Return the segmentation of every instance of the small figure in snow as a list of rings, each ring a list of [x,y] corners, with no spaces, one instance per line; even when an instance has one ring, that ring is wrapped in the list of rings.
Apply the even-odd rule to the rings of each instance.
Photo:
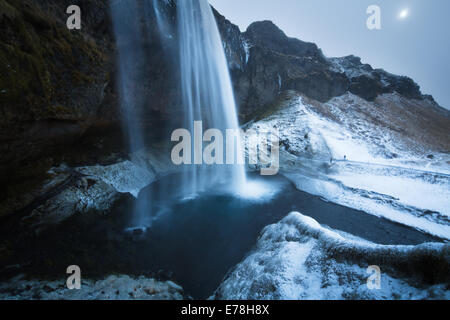
[[[347,159],[347,157],[348,156],[344,155],[344,161],[348,160]]]

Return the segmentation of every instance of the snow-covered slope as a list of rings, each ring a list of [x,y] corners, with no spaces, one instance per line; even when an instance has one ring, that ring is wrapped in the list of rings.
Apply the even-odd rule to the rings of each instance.
[[[312,218],[293,212],[277,224],[268,226],[263,230],[255,250],[251,253],[229,273],[212,297],[216,299],[397,299],[449,299],[450,246],[446,244],[425,244],[417,246],[384,246],[348,238],[330,230],[323,228]],[[368,266],[377,266],[380,271],[381,279],[379,287],[369,278],[375,269],[368,270]]]
[[[442,111],[435,108],[433,103],[422,100],[407,99],[395,93],[382,95],[372,103],[350,93],[333,99],[326,103],[317,102],[294,92],[289,92],[279,107],[271,114],[258,121],[249,124],[248,128],[263,130],[277,129],[281,143],[280,172],[293,181],[299,189],[322,197],[334,202],[355,208],[405,224],[446,239],[450,238],[450,119]],[[427,111],[427,116],[419,117]]]

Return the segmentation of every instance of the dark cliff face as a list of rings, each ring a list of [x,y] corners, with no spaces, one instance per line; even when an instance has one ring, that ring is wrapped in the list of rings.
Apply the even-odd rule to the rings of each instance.
[[[45,172],[49,167],[63,161],[76,164],[97,162],[112,152],[127,151],[121,127],[117,77],[117,46],[127,47],[127,43],[116,43],[110,15],[110,0],[0,0],[0,113],[0,181],[7,184],[25,180]],[[142,30],[142,46],[145,51],[145,57],[135,62],[134,68],[140,70],[141,79],[135,89],[135,94],[141,98],[139,102],[145,111],[142,121],[149,129],[149,136],[159,130],[152,130],[167,116],[164,111],[175,105],[179,90],[172,77],[175,71],[168,53],[167,43],[162,43],[156,18],[150,1],[139,1],[139,11],[130,13],[129,21],[137,21]],[[66,8],[73,4],[81,7],[82,30],[68,30],[66,26]],[[164,8],[171,2],[164,1]]]
[[[106,1],[82,0],[78,1],[66,0],[53,1],[47,0],[0,0],[0,93],[0,181],[7,181],[16,178],[23,180],[47,168],[53,161],[51,157],[43,159],[44,154],[53,155],[55,150],[67,148],[90,128],[109,123],[118,116],[111,97],[114,96],[111,79],[113,42],[110,36]],[[83,25],[82,31],[69,31],[66,26],[66,8],[71,4],[78,4],[84,8]]]
[[[285,35],[283,31],[270,21],[262,21],[253,23],[249,26],[244,35],[252,45],[262,47],[268,50],[277,52],[281,54],[313,58],[315,59],[324,61],[325,59],[316,44],[308,43],[294,38],[290,38]]]
[[[395,91],[408,98],[416,99],[420,99],[424,98],[421,93],[418,85],[411,79],[407,77],[390,74],[381,69],[373,69],[370,65],[362,63],[360,58],[352,55],[347,57],[337,58],[330,58],[329,60],[332,66],[331,68],[345,74],[349,80],[349,91],[369,101],[373,101],[379,95],[385,93],[391,93]]]
[[[250,120],[253,114],[263,108],[270,108],[281,93],[287,90],[296,90],[314,99],[321,101],[326,101],[347,91],[349,85],[348,80],[343,74],[330,70],[328,61],[323,55],[320,49],[314,44],[287,37],[279,28],[269,21],[252,23],[244,34],[240,35],[247,50],[245,60],[240,63],[244,66],[239,70],[232,72],[236,97],[240,110],[241,119]]]
[[[239,29],[239,27],[233,24],[213,8],[213,12],[216,19],[220,34],[223,42],[225,54],[226,54],[230,70],[232,71],[237,69],[243,71],[245,66],[246,56],[246,50],[245,45],[244,38]]]
[[[348,91],[357,95],[369,101],[374,101],[379,94],[390,93],[395,91],[408,98],[416,99],[433,98],[421,94],[419,86],[411,79],[407,77],[392,75],[381,69],[373,69],[370,65],[362,63],[360,57],[350,56],[339,58],[326,58],[315,44],[287,37],[276,25],[269,21],[256,22],[250,25],[244,33],[240,33],[230,22],[219,16],[217,20],[225,44],[227,56],[230,62],[230,68],[234,84],[236,99],[240,109],[241,120],[250,120],[255,113],[265,108],[271,108],[281,93],[287,90],[294,90],[321,102],[325,102]],[[241,43],[233,41],[227,39],[241,39]],[[236,57],[241,57],[238,62]]]
[[[0,121],[0,181],[7,189],[0,196],[0,206],[7,209],[20,207],[21,195],[40,187],[50,168],[64,162],[70,165],[82,165],[111,162],[122,156],[126,156],[127,148],[121,122],[117,77],[118,72],[117,57],[117,48],[128,44],[117,43],[113,31],[109,4],[110,0],[0,0]],[[147,137],[153,138],[168,115],[164,112],[174,106],[179,91],[171,75],[175,73],[168,52],[167,43],[162,43],[155,13],[144,5],[152,2],[139,0],[139,10],[126,19],[137,22],[143,31],[142,46],[145,51],[145,58],[134,62],[134,66],[143,75],[134,92],[141,98],[139,102],[146,111],[141,120],[147,128]],[[66,26],[66,8],[72,4],[81,6],[82,30],[68,30]]]

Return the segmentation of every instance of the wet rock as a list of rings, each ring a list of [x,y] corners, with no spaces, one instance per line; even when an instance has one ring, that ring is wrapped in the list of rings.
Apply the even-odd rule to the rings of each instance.
[[[52,169],[55,181],[63,181],[60,192],[56,193],[38,205],[28,214],[22,218],[22,223],[35,230],[35,232],[39,232],[51,225],[57,224],[67,219],[77,213],[87,213],[91,211],[104,212],[110,209],[117,201],[137,195],[141,189],[150,184],[154,180],[155,175],[144,168],[140,167],[129,161],[125,161],[107,166],[98,165],[73,169],[66,166],[62,166]],[[80,176],[72,178],[74,172]],[[60,178],[65,176],[66,180]]]
[[[130,161],[123,161],[111,165],[105,166],[97,165],[78,168],[77,170],[87,176],[84,180],[84,184],[87,188],[88,186],[95,187],[94,182],[100,180],[122,193],[130,193],[136,197],[141,189],[150,184],[155,178],[155,174],[144,167],[139,166]]]
[[[57,224],[67,219],[77,213],[86,213],[90,211],[106,211],[125,194],[121,194],[111,186],[101,181],[88,190],[83,186],[73,186],[68,188],[55,197],[50,199],[32,211],[30,215],[26,216],[22,219],[23,223],[38,232],[51,225]]]
[[[24,0],[10,1],[0,0],[2,32],[0,51],[0,87],[6,91],[0,95],[3,116],[1,117],[0,134],[2,142],[0,146],[0,181],[20,179],[20,171],[15,168],[24,166],[28,161],[51,156],[56,153],[61,153],[61,149],[77,140],[91,127],[117,123],[117,110],[113,103],[108,107],[102,105],[111,93],[109,76],[112,66],[109,58],[113,41],[107,29],[96,28],[107,20],[107,1],[82,0],[84,16],[82,30],[75,33],[70,32],[65,25],[64,14],[68,5],[73,4],[69,1],[34,1]],[[97,12],[94,18],[92,12]],[[104,107],[108,112],[102,112]]]

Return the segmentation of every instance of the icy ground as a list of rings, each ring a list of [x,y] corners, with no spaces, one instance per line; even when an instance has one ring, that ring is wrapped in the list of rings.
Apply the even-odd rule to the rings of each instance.
[[[69,300],[183,300],[185,296],[182,288],[171,281],[162,282],[149,278],[142,277],[134,278],[124,275],[111,275],[105,279],[96,281],[92,280],[82,280],[80,290],[69,290],[66,285],[65,279],[58,281],[28,280],[20,276],[4,283],[0,283],[0,299],[17,300],[62,300],[60,299]]]
[[[310,100],[292,92],[281,107],[271,115],[257,122],[249,124],[248,128],[264,131],[276,129],[281,142],[280,161],[280,172],[292,181],[300,189],[333,202],[354,208],[410,226],[445,239],[450,239],[450,154],[443,151],[434,151],[423,142],[401,133],[393,120],[391,125],[388,118],[383,125],[382,117],[386,118],[380,107],[350,94],[335,98],[325,104]],[[409,107],[410,101],[402,101],[400,97],[394,93],[381,96],[381,104],[395,103]]]
[[[417,246],[388,246],[378,245],[348,237],[342,236],[335,232],[322,227],[312,218],[293,212],[277,224],[268,226],[263,230],[256,247],[249,255],[230,272],[212,297],[216,299],[286,299],[290,300],[307,299],[450,299],[449,289],[450,244],[425,244]],[[378,266],[381,272],[380,287],[370,278],[374,271],[368,272],[368,266]]]

